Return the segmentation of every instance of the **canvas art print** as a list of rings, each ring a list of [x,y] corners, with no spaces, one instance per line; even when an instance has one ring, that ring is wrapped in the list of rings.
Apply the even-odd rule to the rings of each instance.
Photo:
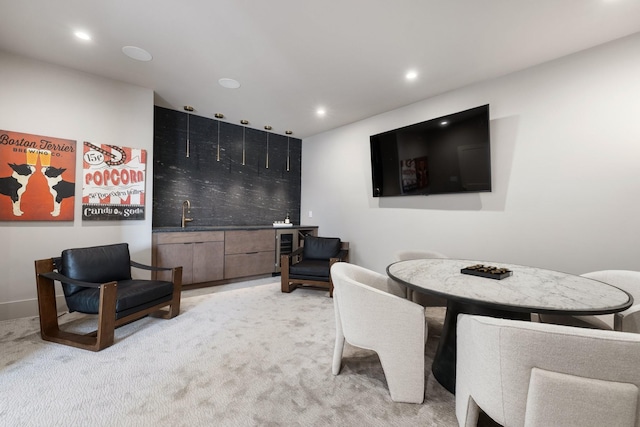
[[[145,214],[146,150],[105,144],[98,145],[90,142],[84,142],[83,153],[83,167],[82,216],[83,220],[144,220]]]
[[[65,139],[0,130],[0,221],[70,221],[74,219],[76,141]]]

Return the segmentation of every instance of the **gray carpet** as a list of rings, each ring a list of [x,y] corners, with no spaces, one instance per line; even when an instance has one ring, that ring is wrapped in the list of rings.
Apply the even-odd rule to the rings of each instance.
[[[428,370],[425,403],[418,405],[391,402],[379,360],[375,353],[346,345],[341,375],[330,374],[335,331],[332,301],[324,291],[299,289],[289,294],[281,294],[278,283],[269,283],[205,295],[183,298],[181,315],[171,320],[147,318],[116,329],[116,344],[96,353],[42,341],[39,336],[38,317],[0,322],[0,426],[123,426],[411,426],[457,426],[454,411],[454,396],[441,387]],[[434,354],[444,309],[429,309],[429,338],[425,357],[428,367]],[[77,330],[87,330],[92,326],[85,315],[64,314],[60,321]]]

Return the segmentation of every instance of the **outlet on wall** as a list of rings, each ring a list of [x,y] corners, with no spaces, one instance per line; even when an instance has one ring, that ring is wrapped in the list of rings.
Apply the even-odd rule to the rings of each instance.
[[[310,219],[313,215],[312,211],[310,209],[308,212],[308,216]]]

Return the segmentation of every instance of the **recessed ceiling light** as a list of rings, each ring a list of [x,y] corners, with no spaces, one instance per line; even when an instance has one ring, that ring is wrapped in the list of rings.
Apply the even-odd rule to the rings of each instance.
[[[149,61],[152,59],[152,55],[144,49],[134,46],[125,46],[121,49],[123,53],[130,58],[140,61]]]
[[[222,78],[217,82],[223,87],[232,89],[236,89],[240,87],[240,83],[237,80],[229,78]]]
[[[82,40],[89,41],[91,40],[91,36],[87,33],[83,31],[78,31],[74,32],[74,34],[76,37]]]
[[[326,109],[322,107],[321,107],[316,110],[316,114],[319,116],[325,116],[326,114]]]
[[[417,77],[417,72],[412,70],[406,73],[405,78],[408,80],[415,80]]]

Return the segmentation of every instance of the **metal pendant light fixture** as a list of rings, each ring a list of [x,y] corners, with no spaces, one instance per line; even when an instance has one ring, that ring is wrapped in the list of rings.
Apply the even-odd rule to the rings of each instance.
[[[189,158],[190,156],[190,112],[194,112],[194,108],[191,106],[184,106],[184,110],[187,111],[187,126],[186,147],[186,157]]]
[[[285,132],[287,136],[287,155],[286,170],[289,171],[290,171],[290,136],[293,132],[290,130],[288,130]]]
[[[224,118],[224,115],[221,113],[217,113],[213,116],[217,119],[217,146],[216,161],[220,162],[220,119]]]
[[[265,168],[268,169],[269,167],[269,131],[273,128],[269,125],[264,126],[264,127],[267,132],[266,133],[266,157]]]
[[[242,164],[244,167],[246,159],[245,142],[245,137],[246,125],[249,124],[249,120],[244,119],[239,122],[243,125],[243,130],[242,149]]]

